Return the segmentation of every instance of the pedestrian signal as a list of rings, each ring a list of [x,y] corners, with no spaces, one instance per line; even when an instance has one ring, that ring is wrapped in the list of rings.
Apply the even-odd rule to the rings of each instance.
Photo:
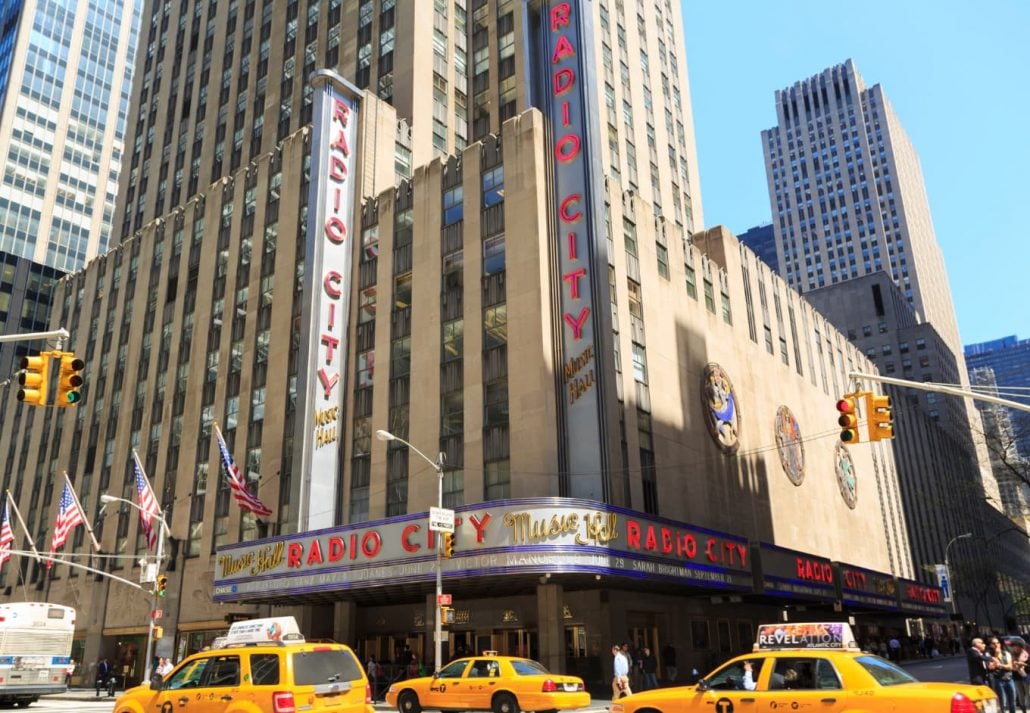
[[[892,408],[892,402],[889,396],[869,394],[866,398],[868,417],[868,437],[870,441],[888,440],[894,438]]]
[[[451,607],[442,606],[440,609],[440,624],[453,624],[455,621],[455,610]]]
[[[154,626],[153,631],[153,638],[156,640],[163,638],[163,627],[159,625],[158,626]]]
[[[60,356],[60,367],[57,391],[57,396],[55,400],[55,405],[63,407],[76,405],[81,400],[82,395],[80,390],[84,382],[81,372],[84,368],[85,364],[83,360],[77,357],[72,353],[65,353]]]
[[[17,393],[17,399],[24,403],[37,406],[47,406],[50,352],[43,352],[38,355],[21,357],[20,364],[21,371],[18,376],[18,380],[21,387]]]
[[[854,394],[845,394],[836,404],[836,408],[839,413],[838,423],[841,427],[840,440],[845,443],[858,443],[860,440],[860,435],[858,429],[858,420],[856,399]]]

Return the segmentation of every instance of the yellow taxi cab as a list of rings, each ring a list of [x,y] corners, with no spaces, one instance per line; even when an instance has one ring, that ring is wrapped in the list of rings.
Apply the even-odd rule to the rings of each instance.
[[[579,677],[549,673],[543,665],[530,659],[497,655],[495,651],[485,651],[482,655],[454,660],[431,677],[414,678],[393,683],[386,692],[386,702],[403,713],[419,713],[424,709],[442,710],[488,710],[494,713],[518,713],[522,711],[549,712],[584,707],[589,704],[590,698],[583,681]]]
[[[732,659],[692,686],[657,689],[632,695],[614,702],[610,713],[685,713],[689,711],[704,711],[708,713],[764,713],[768,711],[811,711],[822,713],[999,713],[998,699],[989,687],[949,683],[922,683],[892,662],[858,649],[848,623],[828,623],[760,625],[753,653]]]
[[[363,667],[350,648],[341,644],[309,643],[304,640],[293,617],[273,617],[233,623],[226,637],[217,641],[211,649],[189,656],[164,677],[155,674],[151,682],[128,690],[115,703],[114,713],[165,713],[173,710],[185,713],[295,713],[299,711],[346,713],[374,713],[369,684]]]

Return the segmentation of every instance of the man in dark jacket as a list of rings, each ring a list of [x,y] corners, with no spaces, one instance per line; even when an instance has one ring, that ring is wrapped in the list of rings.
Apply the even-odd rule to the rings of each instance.
[[[111,674],[111,666],[107,659],[108,658],[102,658],[98,663],[95,670],[96,680],[95,678],[96,692],[96,696],[99,697],[101,690],[106,686],[107,681]]]
[[[989,671],[995,668],[996,664],[994,658],[985,652],[985,642],[980,638],[975,638],[971,641],[971,645],[967,650],[966,655],[970,682],[975,685],[987,685]]]

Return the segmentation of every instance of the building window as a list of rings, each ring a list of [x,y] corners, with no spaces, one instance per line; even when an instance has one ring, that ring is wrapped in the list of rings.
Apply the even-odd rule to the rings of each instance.
[[[661,277],[667,280],[669,279],[668,251],[666,246],[657,243],[656,247],[658,272]]]
[[[503,201],[504,197],[504,176],[503,165],[502,165],[486,171],[482,175],[482,198],[484,207],[490,207]]]
[[[459,186],[445,191],[443,198],[443,225],[446,226],[457,222],[463,219],[463,186]]]

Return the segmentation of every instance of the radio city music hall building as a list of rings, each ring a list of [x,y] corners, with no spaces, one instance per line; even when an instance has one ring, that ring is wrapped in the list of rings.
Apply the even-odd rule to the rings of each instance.
[[[258,615],[266,606],[294,608],[308,637],[334,637],[384,659],[405,642],[425,661],[433,650],[435,540],[425,515],[438,498],[436,470],[401,444],[373,438],[383,428],[428,453],[444,452],[443,505],[457,511],[456,555],[444,562],[444,589],[456,603],[446,651],[489,649],[534,655],[553,668],[596,673],[612,639],[679,648],[683,667],[748,647],[758,621],[830,613],[875,626],[944,613],[939,590],[915,581],[893,456],[882,444],[840,445],[833,402],[850,387],[846,372],[873,368],[844,337],[722,228],[694,232],[683,184],[661,178],[637,184],[624,167],[624,140],[608,140],[622,117],[599,112],[604,59],[615,5],[589,2],[491,3],[484,6],[491,52],[510,21],[532,50],[516,57],[520,110],[503,120],[491,113],[465,147],[449,129],[445,153],[434,158],[428,133],[398,119],[401,109],[323,73],[312,81],[311,123],[288,121],[283,136],[236,168],[227,152],[187,200],[157,205],[127,179],[120,205],[129,230],[120,247],[62,281],[54,320],[72,330],[71,346],[88,364],[85,402],[60,414],[13,410],[0,438],[16,470],[12,491],[43,541],[52,518],[52,475],[66,468],[91,518],[104,491],[134,499],[130,451],[137,449],[172,528],[170,578],[158,655],[182,656],[224,631],[227,617]],[[79,609],[84,657],[113,653],[135,663],[146,634],[147,605],[135,591],[106,581],[85,588],[82,574],[58,564],[49,578],[31,566],[2,574],[7,587],[32,586]],[[128,578],[146,547],[128,508],[95,522],[112,570]],[[255,493],[275,511],[267,523],[241,512],[232,501],[210,433],[216,421]],[[671,12],[663,3],[647,3],[646,26]],[[207,21],[219,33],[226,27],[220,4]],[[654,129],[666,142],[679,132],[658,119]],[[77,534],[68,549],[85,557],[89,546]],[[398,24],[412,18],[391,5]],[[344,41],[342,67],[355,48]]]

